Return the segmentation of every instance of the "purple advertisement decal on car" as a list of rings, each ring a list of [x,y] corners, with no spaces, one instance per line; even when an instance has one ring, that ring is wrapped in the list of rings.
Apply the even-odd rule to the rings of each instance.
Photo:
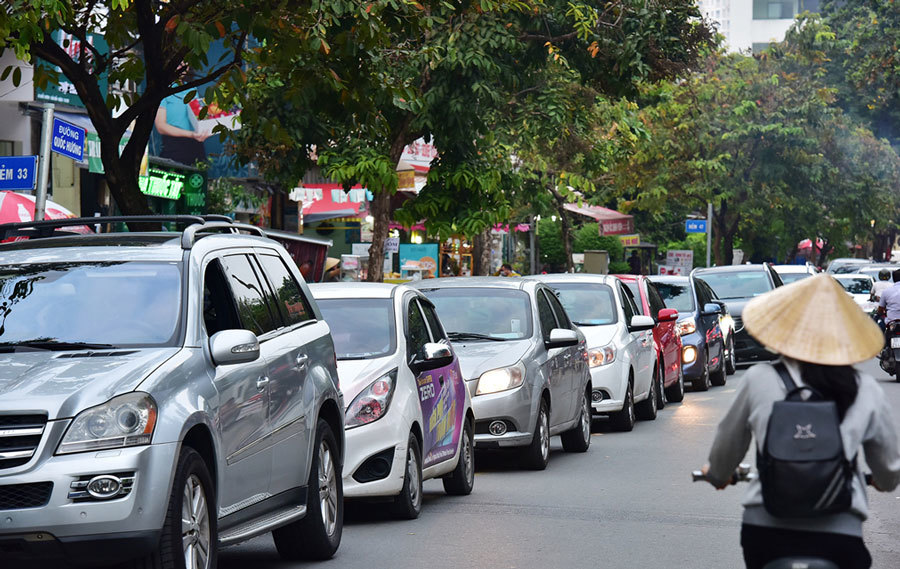
[[[455,454],[459,443],[465,400],[465,385],[461,380],[458,362],[455,358],[451,365],[429,371],[420,375],[417,379],[420,403],[422,410],[424,437],[424,453],[423,468],[452,458]]]

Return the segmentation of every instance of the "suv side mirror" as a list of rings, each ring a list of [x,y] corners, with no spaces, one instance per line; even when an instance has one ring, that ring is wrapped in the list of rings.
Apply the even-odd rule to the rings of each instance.
[[[209,340],[209,346],[212,359],[215,365],[230,365],[253,362],[260,357],[260,349],[258,339],[254,333],[248,330],[240,329],[230,329],[215,333]]]
[[[561,348],[575,346],[577,345],[579,341],[577,333],[572,330],[561,328],[553,328],[550,333],[549,339],[544,342],[547,349]]]
[[[722,313],[722,308],[720,305],[713,303],[706,303],[703,308],[702,315],[705,316],[718,315]]]
[[[628,327],[629,332],[635,332],[649,330],[653,329],[657,323],[649,316],[638,315],[633,317],[629,326]]]
[[[657,317],[660,322],[665,322],[676,321],[680,315],[676,309],[666,308],[659,311]]]
[[[410,369],[416,374],[450,365],[453,361],[454,356],[450,347],[443,343],[433,343],[429,342],[424,344],[409,364]]]

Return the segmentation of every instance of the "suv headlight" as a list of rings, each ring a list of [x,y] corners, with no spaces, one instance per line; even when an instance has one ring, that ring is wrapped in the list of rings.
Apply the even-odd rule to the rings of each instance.
[[[677,333],[681,336],[687,335],[692,333],[696,331],[696,321],[694,317],[688,317],[677,322],[676,329]]]
[[[616,347],[611,344],[598,348],[594,348],[588,351],[588,356],[589,366],[592,368],[610,364],[615,360],[617,353]]]
[[[138,446],[150,444],[157,419],[157,405],[149,393],[133,392],[116,397],[101,405],[85,410],[76,416],[59,445],[56,454],[63,454]]]
[[[378,378],[356,396],[345,413],[345,428],[348,429],[371,423],[379,419],[385,415],[389,407],[395,389],[397,373],[396,369]]]
[[[486,394],[495,393],[516,388],[523,384],[525,375],[525,366],[520,362],[512,366],[490,370],[484,373],[479,377],[476,392],[476,396]]]

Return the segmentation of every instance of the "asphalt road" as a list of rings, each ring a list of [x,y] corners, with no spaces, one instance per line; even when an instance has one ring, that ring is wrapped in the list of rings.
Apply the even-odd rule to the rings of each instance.
[[[545,472],[530,472],[519,469],[512,455],[501,453],[477,453],[475,492],[466,498],[445,496],[440,481],[428,481],[422,515],[415,521],[393,521],[383,504],[351,504],[348,509],[342,544],[334,560],[318,566],[346,569],[400,568],[485,568],[534,569],[589,567],[642,568],[742,568],[739,540],[741,487],[731,487],[719,493],[706,483],[691,484],[690,471],[703,465],[718,419],[727,409],[744,374],[743,370],[730,377],[727,385],[704,393],[687,393],[684,403],[668,405],[653,422],[639,422],[632,433],[612,433],[599,421],[588,454],[564,454],[558,439],[554,437],[550,464]],[[865,536],[877,568],[900,567],[900,491],[886,494],[869,491],[872,516],[865,526]],[[220,569],[301,567],[305,565],[281,562],[269,535],[220,552]],[[881,372],[873,361],[862,366],[865,371],[878,377],[895,409],[900,409],[900,386]],[[900,410],[895,414],[900,427]]]

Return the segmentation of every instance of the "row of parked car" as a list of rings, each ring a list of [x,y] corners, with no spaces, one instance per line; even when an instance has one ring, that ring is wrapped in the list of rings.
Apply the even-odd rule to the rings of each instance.
[[[215,567],[217,548],[271,532],[280,555],[287,559],[324,559],[333,555],[341,542],[344,498],[388,498],[397,516],[414,519],[422,509],[422,481],[440,477],[448,494],[464,495],[473,491],[475,448],[509,449],[530,469],[546,468],[551,436],[560,435],[566,452],[588,451],[593,419],[606,416],[616,430],[630,431],[636,418],[653,419],[662,405],[683,399],[686,381],[699,391],[724,382],[739,358],[756,359],[768,355],[742,331],[739,318],[742,300],[781,284],[776,274],[764,265],[696,271],[689,277],[617,277],[598,275],[542,275],[529,278],[462,278],[429,280],[401,286],[349,283],[307,285],[285,250],[253,227],[189,216],[154,218],[184,226],[177,232],[70,235],[66,229],[96,220],[61,220],[2,225],[3,238],[28,239],[0,245],[0,516],[0,547],[5,565],[67,562],[93,567],[124,561],[137,566],[164,566],[175,558],[192,568]]]

